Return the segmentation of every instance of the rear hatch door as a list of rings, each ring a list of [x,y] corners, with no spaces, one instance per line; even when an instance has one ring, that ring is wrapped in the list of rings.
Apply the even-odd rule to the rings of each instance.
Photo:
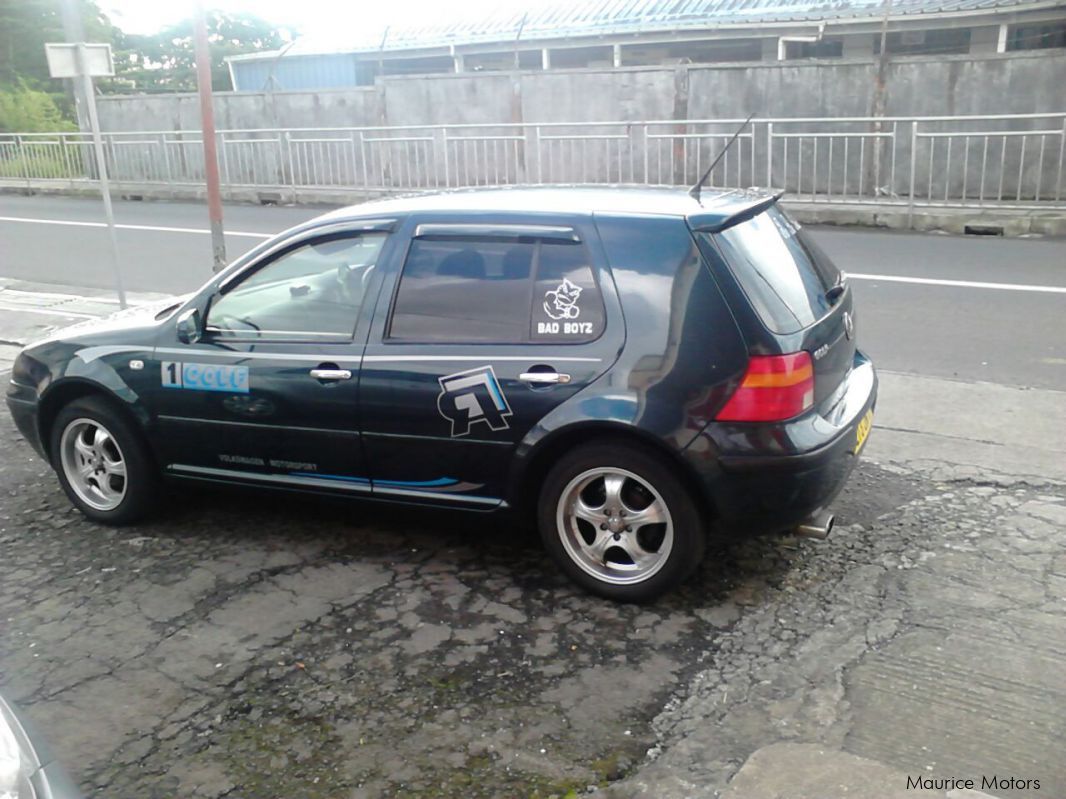
[[[764,211],[713,234],[713,239],[752,310],[769,336],[756,336],[756,349],[777,349],[781,352],[807,351],[811,356],[815,379],[815,406],[824,414],[836,404],[854,360],[855,340],[852,296],[843,275],[806,232],[774,204]],[[758,347],[758,339],[770,346]]]

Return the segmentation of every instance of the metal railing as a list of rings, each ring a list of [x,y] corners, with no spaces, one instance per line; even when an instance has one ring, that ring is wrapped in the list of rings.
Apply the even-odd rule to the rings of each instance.
[[[217,134],[224,187],[307,192],[327,190],[363,196],[423,189],[553,183],[691,185],[743,120],[722,119],[627,122],[449,125],[345,128],[225,130]],[[716,167],[709,183],[721,187],[773,186],[791,198],[813,202],[952,207],[1055,208],[1065,207],[1066,113],[1013,115],[920,117],[780,118],[755,120]],[[109,172],[119,187],[152,185],[195,186],[203,183],[202,141],[198,132],[164,131],[104,133]],[[0,182],[79,184],[94,181],[95,170],[90,138],[80,133],[0,134]]]

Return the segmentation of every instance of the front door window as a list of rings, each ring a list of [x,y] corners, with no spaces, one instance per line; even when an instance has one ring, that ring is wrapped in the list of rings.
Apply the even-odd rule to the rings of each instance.
[[[383,232],[357,236],[320,240],[300,246],[282,255],[248,276],[212,303],[207,316],[207,330],[218,338],[267,341],[305,340],[327,342],[349,342],[377,258],[387,236]]]

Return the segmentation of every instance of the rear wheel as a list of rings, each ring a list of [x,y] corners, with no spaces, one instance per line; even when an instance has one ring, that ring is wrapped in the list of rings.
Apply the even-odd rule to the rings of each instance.
[[[142,437],[133,425],[104,399],[97,397],[85,397],[72,402],[60,410],[52,427],[51,440],[52,462],[65,492],[75,506],[91,519],[114,525],[130,523],[142,517],[150,510],[157,495],[158,477]]]
[[[704,554],[705,538],[700,511],[671,465],[657,454],[627,445],[603,443],[585,446],[563,457],[549,473],[541,492],[538,513],[540,532],[546,548],[569,577],[590,592],[618,601],[645,602],[679,585],[695,569]]]

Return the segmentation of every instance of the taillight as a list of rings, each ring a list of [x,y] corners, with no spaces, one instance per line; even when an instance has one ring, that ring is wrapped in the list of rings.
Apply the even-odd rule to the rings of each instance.
[[[738,388],[715,418],[720,421],[741,421],[746,422],[779,421],[797,416],[812,406],[814,397],[814,376],[810,355],[804,351],[785,355],[765,356],[752,356],[745,374]]]

